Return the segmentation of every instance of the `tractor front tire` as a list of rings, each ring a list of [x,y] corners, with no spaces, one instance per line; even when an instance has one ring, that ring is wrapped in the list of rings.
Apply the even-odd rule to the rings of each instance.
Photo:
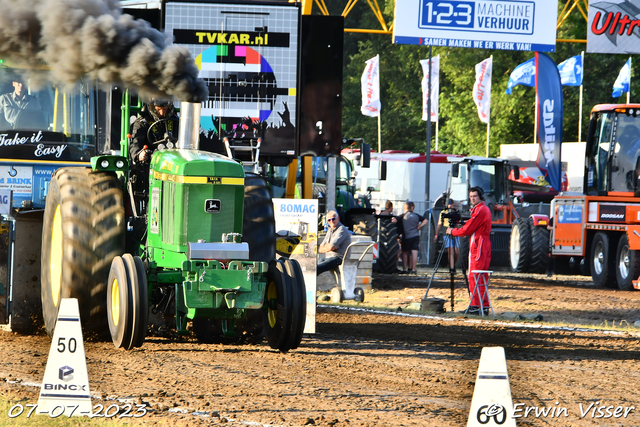
[[[61,298],[77,298],[84,332],[95,332],[100,338],[108,336],[107,319],[107,284],[112,260],[124,252],[125,240],[125,215],[122,189],[116,175],[108,172],[95,172],[87,168],[74,167],[59,169],[52,175],[47,196],[43,222],[41,258],[41,295],[45,328],[48,335],[52,336],[56,324]]]
[[[549,231],[545,227],[533,225],[533,220],[529,218],[529,222],[531,233],[531,249],[530,272],[543,274],[547,272],[547,268],[549,263]]]
[[[519,273],[524,273],[528,272],[531,259],[531,231],[528,222],[526,218],[517,218],[514,222],[512,226],[510,241],[510,262],[512,271]]]

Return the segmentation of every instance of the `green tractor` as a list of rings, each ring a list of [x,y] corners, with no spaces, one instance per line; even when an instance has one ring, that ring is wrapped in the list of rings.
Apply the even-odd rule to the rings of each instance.
[[[147,332],[149,313],[162,313],[165,319],[175,319],[175,329],[179,335],[189,334],[189,320],[198,341],[208,343],[261,340],[264,335],[272,348],[284,352],[299,347],[306,319],[306,292],[301,268],[295,260],[276,260],[274,214],[270,193],[265,180],[256,174],[246,173],[241,163],[222,155],[198,150],[200,104],[181,103],[180,132],[176,147],[168,140],[161,142],[151,159],[148,184],[142,196],[132,191],[131,181],[134,175],[129,166],[128,119],[135,108],[130,106],[129,95],[124,93],[121,155],[101,155],[91,159],[91,168],[68,167],[57,170],[51,178],[43,222],[42,257],[42,289],[43,315],[47,333],[52,336],[61,297],[78,298],[84,329],[104,336],[108,330],[116,347],[127,349],[142,346]]]

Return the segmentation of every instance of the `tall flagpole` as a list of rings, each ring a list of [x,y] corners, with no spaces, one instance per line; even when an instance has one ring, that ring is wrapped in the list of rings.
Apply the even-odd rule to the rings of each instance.
[[[632,63],[631,56],[629,58],[629,65],[630,63],[629,72],[629,90],[627,93],[627,104],[631,103],[630,102],[631,81],[631,67]]]
[[[489,121],[487,124],[487,129],[486,146],[486,155],[485,157],[489,158],[489,141],[490,123],[490,119],[489,117]]]
[[[435,150],[438,151],[438,144],[439,126],[439,114],[438,116],[438,120],[436,120],[436,125],[435,142]]]
[[[382,153],[381,146],[381,114],[378,114],[378,152],[381,153]]]
[[[583,96],[583,92],[584,72],[584,51],[582,51],[581,54],[581,60],[582,68],[581,72],[582,74],[581,78],[582,78],[580,87],[579,106],[579,117],[578,138],[578,143],[582,142],[581,141],[582,119]]]
[[[429,49],[428,75],[427,94],[427,119],[426,140],[425,165],[426,169],[425,180],[425,200],[427,204],[427,208],[429,208],[430,196],[430,157],[431,145],[430,147],[431,139],[431,104],[432,70],[432,47],[430,44]]]
[[[486,155],[485,157],[489,158],[489,142],[490,128],[491,108],[489,103],[489,117],[487,122],[487,126],[486,147]],[[493,63],[492,61],[493,55],[490,56],[491,70],[491,75],[493,72]],[[489,77],[492,78],[492,75]],[[491,95],[490,93],[489,96]]]

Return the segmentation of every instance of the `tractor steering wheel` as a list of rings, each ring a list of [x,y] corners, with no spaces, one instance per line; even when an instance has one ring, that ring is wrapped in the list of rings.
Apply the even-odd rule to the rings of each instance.
[[[168,135],[168,128],[167,124],[170,120],[165,118],[166,119],[160,119],[153,123],[149,128],[147,132],[147,141],[151,144],[158,144],[166,141],[171,140],[175,141],[175,137]],[[155,141],[155,136],[156,132],[160,133],[166,136],[161,139]],[[162,125],[164,125],[164,131],[162,131]]]

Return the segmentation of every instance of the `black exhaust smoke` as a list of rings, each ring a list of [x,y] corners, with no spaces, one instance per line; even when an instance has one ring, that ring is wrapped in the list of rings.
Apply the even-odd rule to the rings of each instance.
[[[134,88],[143,95],[172,96],[180,100],[190,102],[201,102],[207,98],[208,92],[204,81],[198,78],[198,70],[190,53],[186,48],[173,45],[166,41],[164,35],[145,22],[123,13],[118,0],[0,0],[0,56],[38,67],[42,67],[42,60],[52,70],[55,80],[66,83],[74,83],[85,73],[107,83],[121,83]]]

